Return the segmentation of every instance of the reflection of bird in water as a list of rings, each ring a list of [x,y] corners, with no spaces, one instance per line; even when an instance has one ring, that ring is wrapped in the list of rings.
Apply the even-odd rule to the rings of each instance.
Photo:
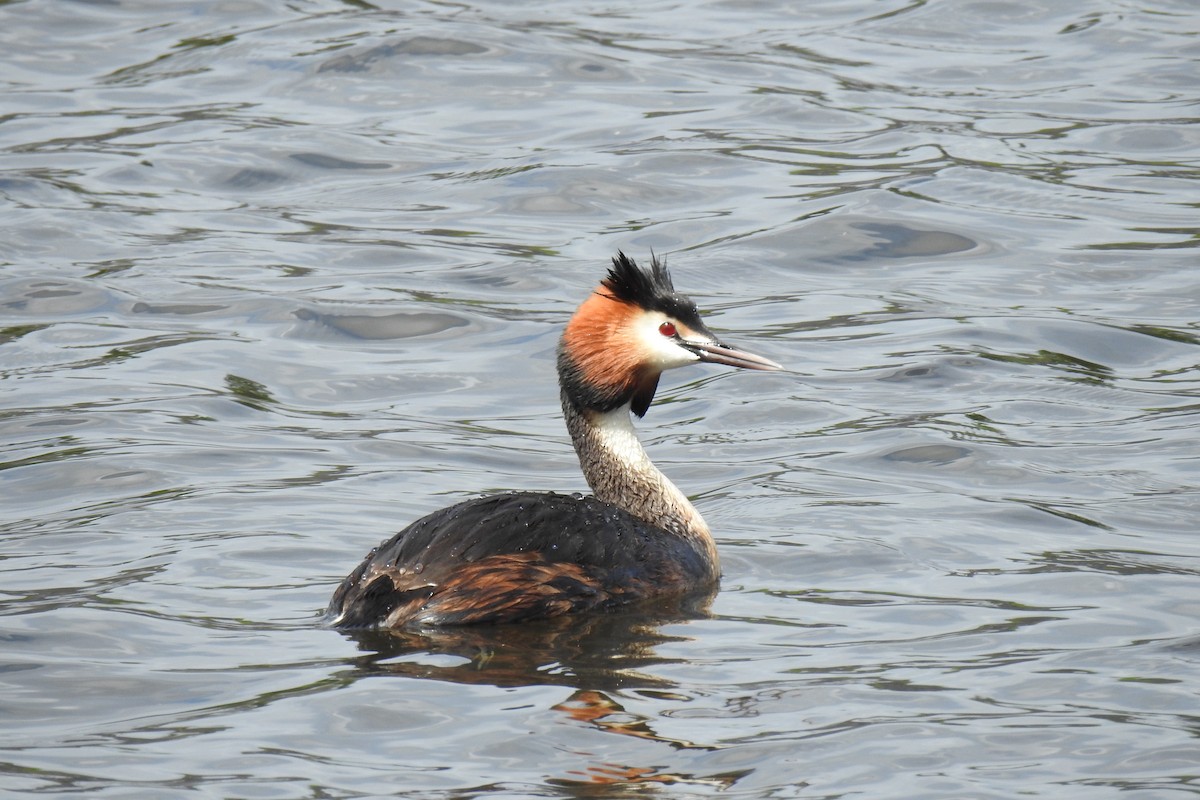
[[[673,739],[659,735],[653,731],[647,719],[629,714],[624,708],[603,692],[591,690],[579,690],[569,700],[554,706],[554,710],[564,712],[575,721],[587,723],[608,732],[669,744],[678,749],[715,750],[716,747],[698,744],[689,740]]]
[[[781,368],[772,361],[723,345],[703,324],[693,301],[675,292],[665,266],[656,259],[647,271],[619,253],[608,275],[569,321],[559,346],[558,367],[563,413],[584,473],[595,497],[519,492],[470,500],[429,514],[371,552],[335,591],[327,615],[333,625],[346,628],[398,628],[413,624],[446,625],[517,621],[595,609],[607,610],[652,596],[672,596],[715,586],[719,576],[718,554],[707,525],[685,495],[653,465],[635,435],[629,414],[645,415],[663,371],[705,361],[761,371]]]
[[[581,690],[574,693],[570,699],[554,706],[554,710],[564,712],[574,721],[588,724],[608,733],[613,733],[668,745],[677,750],[716,750],[720,747],[665,737],[654,732],[650,719],[632,714],[602,691]],[[569,770],[566,777],[547,780],[552,784],[575,787],[617,786],[655,783],[672,785],[676,784],[705,785],[721,789],[727,789],[752,770],[741,770],[706,776],[664,771],[659,767],[637,767],[606,762],[591,765],[581,770]]]
[[[655,652],[665,643],[688,641],[677,632],[665,633],[660,627],[707,614],[702,605],[670,610],[667,614],[657,602],[652,616],[634,608],[628,613],[567,616],[532,621],[518,626],[468,626],[400,630],[347,632],[365,652],[351,662],[355,668],[340,680],[385,676],[459,684],[510,687],[566,688],[569,694],[543,709],[562,724],[578,730],[586,742],[598,733],[636,741],[632,749],[573,750],[565,737],[562,749],[564,761],[546,781],[569,792],[566,796],[606,798],[644,796],[624,793],[645,790],[645,784],[678,784],[728,789],[751,770],[699,774],[668,767],[672,760],[665,752],[700,753],[721,749],[721,745],[674,738],[658,732],[655,717],[632,711],[622,705],[621,697],[647,697],[671,707],[681,707],[691,699],[671,680],[654,674],[656,668],[680,662]],[[616,762],[614,758],[636,758],[638,766]]]
[[[530,621],[520,625],[484,625],[345,631],[363,652],[352,661],[359,676],[387,675],[470,685],[587,687],[598,691],[673,690],[675,683],[655,673],[658,667],[678,663],[678,659],[657,654],[663,644],[690,641],[684,630],[663,631],[663,627],[706,617],[712,591],[636,607],[620,614],[567,615]]]

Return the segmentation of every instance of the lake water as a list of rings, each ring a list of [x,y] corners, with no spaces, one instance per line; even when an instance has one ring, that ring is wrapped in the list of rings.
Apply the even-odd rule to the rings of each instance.
[[[0,794],[103,798],[679,798],[1166,798],[1200,795],[1200,447],[1200,125],[1200,12],[1193,0],[540,3],[56,1],[0,3],[0,587]],[[558,413],[553,363],[559,329],[617,252],[663,255],[719,333],[790,368],[771,375],[701,367],[670,373],[640,429],[651,455],[705,513],[723,551],[724,585],[708,607],[404,637],[342,635],[317,624],[331,591],[369,548],[423,513],[488,491],[584,489]]]

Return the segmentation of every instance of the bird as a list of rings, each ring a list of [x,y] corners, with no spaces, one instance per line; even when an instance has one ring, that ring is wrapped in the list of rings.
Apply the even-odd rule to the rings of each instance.
[[[643,417],[651,406],[662,372],[702,362],[765,372],[783,368],[772,360],[724,344],[704,325],[695,302],[675,290],[665,262],[653,255],[648,269],[618,250],[607,273],[566,324],[557,348],[557,368],[563,417],[591,495],[518,491],[473,498],[426,515],[377,547],[338,585],[324,618],[332,628],[390,630],[524,621],[585,612],[608,612],[650,599],[684,595],[718,586],[720,575],[719,555],[710,529],[688,498],[652,463],[634,431],[632,416]]]

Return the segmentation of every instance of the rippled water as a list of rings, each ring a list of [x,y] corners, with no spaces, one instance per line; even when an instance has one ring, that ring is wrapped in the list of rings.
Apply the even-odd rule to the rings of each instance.
[[[100,797],[580,797],[1161,798],[1200,793],[1198,461],[1200,307],[1197,76],[1200,15],[1193,2],[903,2],[550,4],[405,2],[149,3],[95,1],[0,4],[0,335],[2,563],[0,788],[15,793]],[[619,248],[641,258],[658,251],[728,339],[786,364],[792,372],[762,375],[698,369],[670,374],[641,429],[653,456],[705,513],[723,549],[724,583],[710,607],[413,637],[348,637],[315,624],[332,589],[368,548],[423,512],[490,490],[583,488],[558,415],[552,356],[559,328]]]

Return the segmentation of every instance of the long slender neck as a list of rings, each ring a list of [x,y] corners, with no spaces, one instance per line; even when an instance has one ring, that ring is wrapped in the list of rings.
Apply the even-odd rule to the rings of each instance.
[[[710,530],[697,510],[680,490],[653,464],[641,444],[632,425],[628,404],[607,412],[579,411],[564,391],[562,397],[563,413],[586,480],[598,499],[616,506],[649,524],[692,543],[711,565],[714,576],[719,574],[718,554]]]

